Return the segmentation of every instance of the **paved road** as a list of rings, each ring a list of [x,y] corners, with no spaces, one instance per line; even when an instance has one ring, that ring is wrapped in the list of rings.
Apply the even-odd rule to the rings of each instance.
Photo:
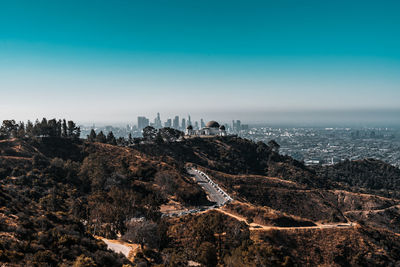
[[[250,230],[273,230],[271,229],[280,230],[307,229],[339,228],[344,228],[353,227],[357,225],[351,222],[349,223],[322,224],[317,224],[316,226],[292,227],[286,227],[268,226],[255,223],[247,223],[247,220],[243,217],[220,208],[228,202],[234,200],[214,182],[208,175],[201,171],[194,168],[187,168],[188,173],[194,177],[197,182],[205,191],[208,195],[210,201],[217,203],[214,206],[200,207],[199,208],[190,210],[167,215],[165,216],[180,216],[192,213],[206,212],[207,211],[213,209],[232,217],[240,221],[244,222],[248,225]]]
[[[189,174],[190,174],[194,177],[197,182],[205,191],[208,195],[210,201],[215,202],[217,206],[221,206],[233,199],[225,192],[213,181],[212,181],[210,177],[204,173],[196,169],[192,168],[188,168],[187,170]]]
[[[220,207],[233,200],[228,194],[224,191],[215,183],[211,179],[208,175],[194,168],[187,168],[188,173],[194,177],[194,178],[207,194],[210,201],[216,203],[211,206],[200,206],[194,209],[178,211],[171,213],[163,213],[162,217],[166,216],[173,217],[203,212],[208,210],[213,209]]]

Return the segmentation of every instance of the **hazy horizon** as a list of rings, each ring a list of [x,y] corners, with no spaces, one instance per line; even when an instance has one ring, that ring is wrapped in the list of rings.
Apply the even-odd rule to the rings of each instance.
[[[165,120],[169,116],[190,114],[197,119],[229,121],[239,119],[246,123],[363,124],[400,125],[400,16],[400,1],[337,1],[333,2],[313,1],[174,1],[165,2],[113,1],[80,2],[29,1],[7,2],[3,1],[0,6],[0,119],[25,120],[46,117],[66,118],[83,123],[134,123],[140,114],[153,119],[159,111]]]
[[[200,118],[206,122],[210,120],[215,120],[221,123],[231,124],[232,120],[241,120],[242,124],[248,124],[252,126],[283,126],[294,127],[298,126],[305,127],[393,127],[397,128],[400,127],[400,109],[398,110],[335,110],[279,111],[260,111],[256,112],[230,111],[228,112],[220,111],[205,113],[197,112],[186,114],[184,112],[168,113],[164,113],[160,110],[160,116],[163,123],[168,119],[173,119],[176,115],[187,120],[189,114],[193,123],[197,120],[200,124]],[[100,126],[111,125],[116,126],[137,125],[137,116],[145,116],[152,122],[158,113],[147,113],[133,114],[130,116],[120,116],[121,120],[76,120],[79,124],[89,126],[93,124]]]

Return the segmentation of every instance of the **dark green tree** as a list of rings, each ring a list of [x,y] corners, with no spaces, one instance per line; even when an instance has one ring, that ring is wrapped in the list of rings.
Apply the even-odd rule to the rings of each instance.
[[[26,126],[26,130],[25,128],[26,133],[29,137],[33,137],[34,135],[34,128],[33,123],[29,120],[28,119]]]
[[[198,249],[198,254],[199,252],[198,258],[201,263],[208,267],[208,266],[213,267],[211,266],[216,266],[218,261],[217,257],[216,248],[212,243],[208,242],[203,242]]]
[[[124,235],[124,239],[131,241],[131,242],[140,244],[140,245],[143,250],[144,244],[151,248],[157,248],[159,244],[160,239],[158,233],[158,228],[157,224],[151,221],[138,221],[136,222],[130,222],[128,226],[127,233]]]
[[[155,129],[155,128],[151,126],[148,126],[143,129],[143,138],[148,141],[154,141],[157,135],[157,129]]]
[[[16,120],[4,120],[1,127],[0,128],[0,136],[3,136],[3,138],[15,137],[17,132],[18,126],[15,121]]]
[[[20,122],[18,128],[17,136],[20,138],[21,138],[25,137],[26,133],[25,129],[25,125],[24,122]]]
[[[158,144],[160,144],[164,143],[164,140],[159,131],[156,135],[155,140],[154,141]]]
[[[75,133],[77,126],[76,128],[76,124],[72,121],[68,121],[67,124],[67,136],[69,137],[73,137]]]
[[[96,138],[96,142],[105,143],[106,143],[107,140],[106,137],[102,131],[99,132],[101,133],[97,134]]]
[[[48,127],[47,125],[48,131],[48,135],[51,137],[57,137],[57,121],[56,119],[52,119],[48,121]]]
[[[93,142],[95,142],[97,136],[95,131],[93,130],[95,129],[91,129],[90,133],[87,137],[88,141]]]
[[[133,134],[129,133],[128,138],[128,143],[131,144],[133,143],[132,135]]]
[[[107,136],[106,140],[108,144],[116,145],[117,144],[116,139],[112,131],[110,131],[107,135]]]
[[[274,140],[270,140],[268,143],[268,145],[271,149],[273,151],[279,153],[280,145]]]
[[[179,137],[183,136],[183,132],[179,131],[179,130],[168,127],[163,127],[165,128],[161,128],[159,131],[160,134],[163,139],[164,140],[168,142],[172,142],[176,141]]]
[[[68,136],[67,131],[68,131],[67,126],[66,120],[64,119],[63,118],[62,125],[62,135],[63,137],[67,137]]]
[[[39,129],[39,135],[42,136],[49,136],[49,132],[48,123],[46,118],[43,118],[39,125],[38,131]]]

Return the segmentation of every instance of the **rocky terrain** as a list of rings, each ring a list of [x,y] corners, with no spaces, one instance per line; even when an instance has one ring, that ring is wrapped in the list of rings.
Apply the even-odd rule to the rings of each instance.
[[[353,162],[331,167],[312,169],[264,144],[236,137],[192,138],[178,142],[140,143],[129,147],[71,138],[51,137],[32,138],[25,137],[0,140],[0,262],[8,266],[118,266],[124,265],[185,266],[189,263],[207,266],[349,266],[393,266],[400,263],[400,201],[394,193],[400,180],[398,170],[379,161]],[[219,187],[235,200],[221,207],[213,207],[205,191],[187,171],[187,166],[192,166],[208,174]],[[163,216],[163,211],[170,210],[197,210],[178,216]],[[114,244],[128,256],[107,249],[107,243]],[[136,249],[133,256],[127,249],[120,244],[131,244]],[[379,177],[379,182],[372,183],[375,177]],[[352,182],[352,174],[356,180]]]

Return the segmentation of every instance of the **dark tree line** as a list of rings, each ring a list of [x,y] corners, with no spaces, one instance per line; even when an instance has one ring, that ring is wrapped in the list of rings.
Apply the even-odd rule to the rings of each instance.
[[[59,137],[66,138],[79,139],[81,130],[73,121],[66,121],[65,119],[61,120],[54,119],[48,120],[44,118],[40,122],[38,119],[33,123],[28,120],[26,124],[23,122],[16,123],[16,120],[4,120],[0,128],[0,139],[16,138],[33,137]]]
[[[123,137],[116,138],[111,130],[106,136],[101,130],[98,134],[93,128],[87,136],[87,140],[90,142],[96,142],[105,143],[113,145],[117,145],[126,146],[134,144],[138,144],[143,141],[147,142],[156,143],[173,142],[177,141],[180,137],[184,135],[184,133],[178,130],[168,127],[162,128],[158,130],[151,126],[148,126],[143,129],[143,138],[132,138],[131,134],[129,134],[128,140]]]
[[[116,144],[122,145],[125,143],[125,139],[122,137],[118,139],[118,143],[112,131],[110,131],[106,136],[101,130],[97,135],[96,133],[92,128],[89,135],[87,135],[87,140],[91,142],[95,142],[106,143],[114,145],[118,145]]]
[[[151,126],[148,126],[143,129],[143,137],[144,141],[156,142],[157,143],[169,142],[173,142],[177,141],[180,137],[184,135],[184,133],[176,129],[171,128],[169,127],[165,127],[158,130]]]

